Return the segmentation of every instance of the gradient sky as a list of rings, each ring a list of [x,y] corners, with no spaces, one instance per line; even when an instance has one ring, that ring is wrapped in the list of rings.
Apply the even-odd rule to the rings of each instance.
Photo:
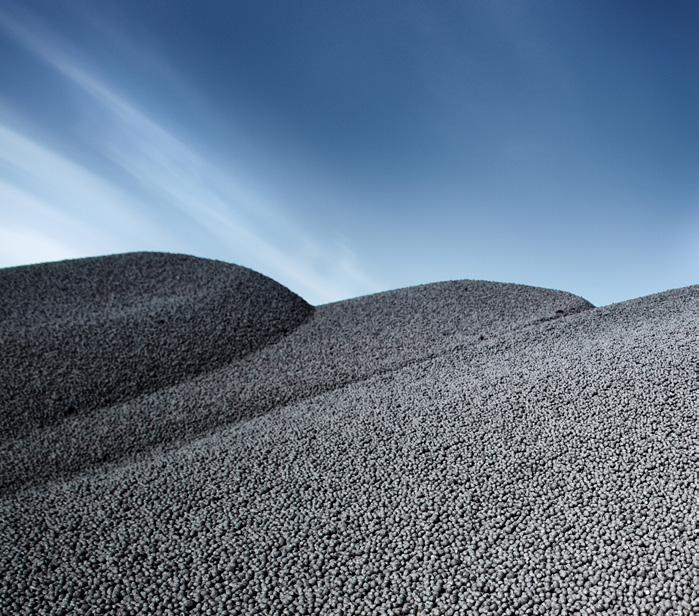
[[[699,2],[549,1],[280,1],[222,2],[128,1],[12,2],[0,3],[0,266],[136,250],[184,252],[243,264],[269,275],[315,303],[436,280],[470,278],[515,282],[569,290],[601,305],[699,281]]]

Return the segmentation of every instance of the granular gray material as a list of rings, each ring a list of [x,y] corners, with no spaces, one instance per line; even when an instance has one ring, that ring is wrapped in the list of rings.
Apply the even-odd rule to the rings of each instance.
[[[167,428],[149,445],[126,430],[110,438],[131,437],[141,445],[113,449],[114,456],[47,474],[39,456],[26,462],[25,487],[9,482],[0,506],[0,614],[695,614],[699,612],[699,393],[697,385],[699,286],[599,308],[567,294],[518,286],[465,282],[420,287],[325,306],[284,337],[214,371],[97,411],[81,412],[24,436],[62,448],[108,446],[116,412],[143,419],[151,409]],[[190,429],[183,423],[185,410],[205,418]],[[2,466],[11,465],[17,450],[3,444]],[[165,410],[171,406],[177,418],[168,423]],[[108,427],[93,440],[103,417]]]
[[[461,345],[481,342],[481,338],[591,308],[587,301],[566,293],[516,285],[469,281],[432,284],[369,296],[319,307],[313,317],[284,337],[216,370],[136,398],[88,412],[84,410],[59,422],[5,442],[5,463],[0,468],[0,493],[29,483],[62,477],[96,464],[102,464],[194,437],[227,424],[263,413],[268,410],[438,354]]]
[[[312,314],[312,307],[278,283],[247,268],[189,256],[154,253],[127,254],[0,269],[0,335],[4,360],[0,364],[0,407],[4,416],[0,439],[25,434],[38,427],[53,424],[73,414],[82,413],[161,388],[225,364],[271,342],[299,325]]]

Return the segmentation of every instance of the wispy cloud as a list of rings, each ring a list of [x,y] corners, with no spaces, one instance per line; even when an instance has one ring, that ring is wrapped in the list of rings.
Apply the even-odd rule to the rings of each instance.
[[[144,237],[149,237],[154,245],[167,245],[173,242],[160,228],[139,212],[138,203],[115,187],[83,167],[52,151],[10,128],[0,123],[0,176],[0,203],[4,227],[25,228],[24,236],[28,238],[32,231],[37,238],[52,239],[53,244],[69,247],[70,256],[114,250],[135,250]],[[14,256],[6,245],[2,265],[41,261],[40,257],[31,260],[27,247]]]
[[[0,121],[0,159],[6,171],[0,194],[4,218],[12,214],[15,240],[7,242],[3,262],[37,261],[72,250],[72,255],[104,253],[127,249],[169,249],[206,254],[206,247],[187,242],[191,227],[218,247],[215,255],[244,263],[275,278],[312,301],[318,303],[378,290],[378,284],[362,269],[355,254],[346,245],[324,238],[310,237],[303,227],[291,221],[282,206],[272,202],[256,187],[235,176],[228,168],[204,157],[170,129],[165,127],[89,65],[40,24],[0,14],[0,27],[91,101],[102,119],[98,136],[94,134],[91,145],[130,181],[127,186],[33,141]],[[30,212],[39,208],[63,222],[48,229],[40,223],[41,217]],[[18,251],[19,237],[35,238]],[[78,226],[90,229],[79,241],[76,236]],[[190,221],[184,225],[170,224],[169,218]],[[103,237],[101,242],[85,241],[90,235]],[[30,249],[32,245],[52,246],[44,251]],[[275,239],[285,238],[281,249]]]

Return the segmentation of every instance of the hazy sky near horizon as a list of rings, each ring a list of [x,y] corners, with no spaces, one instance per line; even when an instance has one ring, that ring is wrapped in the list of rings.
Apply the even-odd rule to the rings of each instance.
[[[699,282],[699,3],[693,2],[461,0],[452,2],[291,0],[247,2],[5,0],[0,6],[0,266],[137,250],[182,252],[239,263],[271,276],[315,303],[436,280],[471,278],[523,283],[572,291],[599,305]]]

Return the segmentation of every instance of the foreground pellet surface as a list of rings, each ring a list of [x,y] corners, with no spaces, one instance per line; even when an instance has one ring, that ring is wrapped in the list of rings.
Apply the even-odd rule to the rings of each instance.
[[[424,358],[231,422],[192,439],[6,494],[0,505],[0,614],[699,614],[699,389],[697,385],[699,289],[693,287],[604,308],[584,310],[555,319],[542,319],[434,352]],[[422,338],[407,327],[402,335],[406,349]]]

